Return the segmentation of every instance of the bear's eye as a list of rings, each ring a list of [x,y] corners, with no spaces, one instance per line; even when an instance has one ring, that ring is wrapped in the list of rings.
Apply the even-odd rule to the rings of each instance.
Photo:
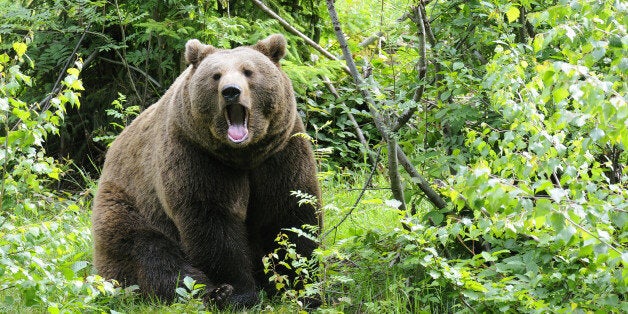
[[[212,78],[217,81],[221,78],[221,74],[219,73],[217,73],[213,75]]]
[[[245,69],[243,72],[246,77],[251,77],[253,73],[251,70]]]

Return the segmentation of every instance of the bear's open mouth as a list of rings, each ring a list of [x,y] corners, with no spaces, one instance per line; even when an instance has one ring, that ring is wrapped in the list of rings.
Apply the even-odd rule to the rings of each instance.
[[[247,109],[243,106],[239,104],[231,104],[226,107],[226,118],[228,126],[228,137],[231,141],[235,143],[239,143],[243,141],[247,138],[248,134],[248,130],[247,126],[248,116]]]

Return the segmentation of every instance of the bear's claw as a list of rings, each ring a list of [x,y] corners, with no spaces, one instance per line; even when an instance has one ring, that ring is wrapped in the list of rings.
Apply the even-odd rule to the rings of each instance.
[[[227,299],[231,296],[233,292],[233,288],[231,285],[227,284],[222,284],[215,288],[209,292],[209,299],[219,305],[226,303]]]

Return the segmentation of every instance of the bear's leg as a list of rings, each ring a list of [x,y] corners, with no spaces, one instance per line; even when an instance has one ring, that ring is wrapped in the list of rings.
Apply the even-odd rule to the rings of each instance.
[[[310,239],[286,230],[292,228],[300,228],[304,225],[322,226],[322,217],[318,211],[321,205],[299,204],[299,199],[291,193],[297,190],[316,197],[320,201],[320,192],[316,175],[316,167],[310,146],[307,140],[300,136],[293,136],[289,141],[285,149],[270,158],[250,175],[251,185],[251,200],[247,224],[250,234],[251,247],[255,248],[256,278],[268,293],[272,295],[275,290],[274,284],[269,283],[268,276],[263,273],[263,266],[261,261],[263,256],[274,251],[280,247],[274,241],[279,231],[289,235],[289,240],[296,245],[296,251],[302,256],[310,258],[318,244]],[[298,276],[293,269],[278,267],[278,273],[289,276],[292,284]],[[310,299],[303,301],[313,307],[320,305],[320,300]],[[302,284],[297,284],[293,288],[298,290],[304,288]],[[283,257],[285,250],[279,250],[281,260]]]
[[[95,202],[93,218],[94,254],[94,264],[99,274],[107,279],[115,279],[125,286],[132,285],[138,285],[142,294],[150,297],[154,296],[164,301],[174,301],[176,287],[182,285],[182,280],[187,276],[192,277],[198,283],[206,284],[207,294],[205,299],[220,305],[228,299],[233,289],[228,285],[214,286],[202,272],[190,264],[177,242],[151,226],[137,211],[130,202],[128,196],[121,190],[110,184],[101,184]]]
[[[203,210],[198,211],[192,210],[193,206],[188,206],[185,214],[196,213],[190,217],[182,214],[176,215],[174,221],[177,226],[185,226],[186,228],[179,227],[182,245],[187,256],[193,265],[197,265],[210,280],[217,283],[228,283],[234,288],[228,299],[228,303],[236,307],[248,307],[258,303],[258,292],[253,275],[247,240],[247,233],[243,222],[228,215],[221,215],[217,211]]]

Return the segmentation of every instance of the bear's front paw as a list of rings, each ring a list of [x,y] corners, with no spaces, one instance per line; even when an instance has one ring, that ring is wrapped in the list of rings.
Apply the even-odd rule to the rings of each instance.
[[[233,288],[231,285],[227,284],[222,284],[210,291],[208,296],[209,296],[210,301],[218,305],[219,307],[225,305],[232,294],[233,292]]]

